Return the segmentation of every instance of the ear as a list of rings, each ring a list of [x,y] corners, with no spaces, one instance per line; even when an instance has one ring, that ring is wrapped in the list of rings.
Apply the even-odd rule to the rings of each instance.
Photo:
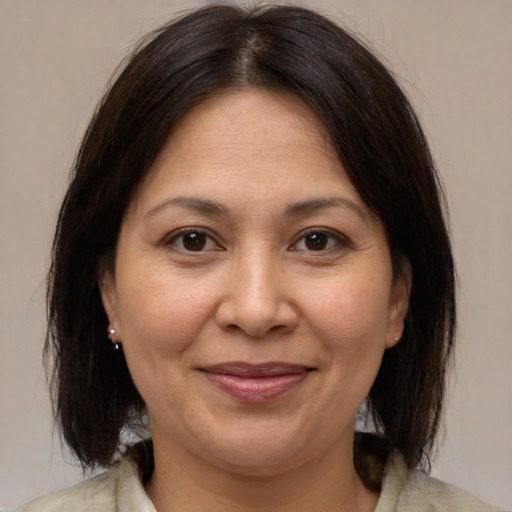
[[[390,348],[396,345],[402,336],[404,328],[404,321],[408,310],[410,293],[412,288],[412,269],[409,260],[405,259],[401,262],[400,271],[394,276],[393,280],[388,311],[388,325],[386,341],[386,348]]]
[[[110,324],[117,330],[119,329],[117,322],[117,292],[115,278],[111,270],[109,269],[103,269],[100,276],[99,283],[100,294],[104,308]]]

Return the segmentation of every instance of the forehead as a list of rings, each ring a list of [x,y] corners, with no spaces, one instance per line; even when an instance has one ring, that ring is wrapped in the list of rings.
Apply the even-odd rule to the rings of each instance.
[[[181,139],[180,135],[199,129],[203,132],[207,132],[211,129],[216,129],[219,124],[224,124],[233,128],[232,135],[237,136],[244,140],[247,133],[239,131],[239,127],[243,125],[259,143],[264,142],[267,135],[277,129],[285,127],[296,136],[301,136],[316,140],[323,145],[330,146],[328,132],[318,118],[300,97],[290,92],[278,90],[251,88],[219,91],[210,96],[191,109],[178,123],[171,136],[175,141]],[[279,139],[273,139],[276,143],[282,140],[288,142],[287,137],[290,134],[284,131]],[[267,130],[261,131],[262,121],[267,126]],[[250,129],[252,124],[254,130]]]
[[[223,92],[213,95],[190,110],[176,126],[140,188],[135,202],[147,209],[151,204],[139,204],[161,200],[170,194],[188,193],[193,188],[193,194],[222,196],[226,192],[232,200],[237,189],[242,201],[247,190],[252,199],[269,193],[270,189],[281,188],[304,195],[306,189],[313,195],[324,194],[333,187],[343,187],[345,194],[359,198],[333,148],[326,129],[308,106],[296,96],[290,93],[253,89]]]
[[[273,157],[278,156],[278,152],[284,155],[287,149],[291,154],[303,146],[305,152],[316,146],[316,152],[326,152],[331,157],[335,156],[327,130],[307,105],[299,98],[291,93],[250,88],[242,90],[232,90],[216,93],[194,107],[183,117],[174,129],[154,167],[158,167],[158,162],[172,154],[174,158],[197,158],[220,157],[228,162],[236,156],[251,157],[250,152],[259,153],[262,161],[266,152],[270,150]]]

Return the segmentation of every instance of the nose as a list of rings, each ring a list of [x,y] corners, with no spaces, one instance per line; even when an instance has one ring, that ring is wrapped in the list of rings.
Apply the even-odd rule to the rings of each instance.
[[[285,270],[275,256],[259,252],[252,254],[241,254],[230,266],[226,288],[226,292],[216,312],[216,322],[224,330],[240,330],[252,338],[261,338],[272,333],[283,333],[292,331],[298,325],[298,314],[290,293]]]

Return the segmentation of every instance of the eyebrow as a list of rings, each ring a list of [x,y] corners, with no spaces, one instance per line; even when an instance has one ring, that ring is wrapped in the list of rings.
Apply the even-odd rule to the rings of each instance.
[[[366,222],[369,220],[369,215],[364,209],[354,202],[346,198],[340,197],[328,197],[324,198],[316,198],[292,203],[285,209],[285,217],[295,217],[331,207],[341,206],[355,212],[360,218]],[[181,196],[173,198],[165,199],[149,210],[143,217],[152,217],[160,213],[161,211],[173,206],[178,206],[201,213],[201,214],[223,216],[229,215],[230,211],[220,203],[210,200],[194,197],[188,197]]]
[[[296,202],[293,203],[288,206],[285,212],[285,216],[292,217],[298,216],[314,212],[315,211],[336,206],[341,206],[352,211],[357,214],[360,218],[366,222],[369,220],[369,214],[362,207],[349,199],[341,197],[328,197],[324,198],[318,198]]]
[[[214,201],[193,197],[184,197],[180,196],[173,198],[167,199],[159,203],[148,211],[144,216],[147,217],[152,217],[156,215],[166,208],[174,206],[178,206],[192,210],[203,214],[224,216],[229,214],[229,210],[220,204]]]

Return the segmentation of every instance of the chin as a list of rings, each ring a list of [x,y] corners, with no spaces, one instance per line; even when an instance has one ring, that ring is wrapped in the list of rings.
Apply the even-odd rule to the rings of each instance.
[[[213,439],[203,445],[208,447],[208,452],[203,451],[200,456],[210,458],[210,463],[227,471],[249,477],[268,477],[275,476],[300,467],[308,462],[326,453],[339,443],[340,439],[329,441],[328,436],[322,439],[317,437],[317,428],[287,429],[281,424],[270,425],[264,421],[249,425],[223,430],[221,438]]]
[[[258,477],[262,478],[275,476],[300,467],[307,458],[286,447],[278,446],[274,446],[267,442],[265,447],[260,446],[248,447],[246,443],[238,450],[234,450],[233,444],[229,453],[224,452],[217,454],[217,465],[225,470],[242,476],[251,477]]]

